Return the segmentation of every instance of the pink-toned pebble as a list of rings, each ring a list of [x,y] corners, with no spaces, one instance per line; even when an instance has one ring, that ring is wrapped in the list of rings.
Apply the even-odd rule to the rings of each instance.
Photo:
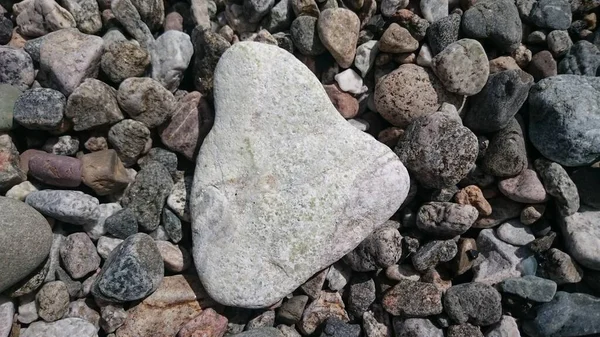
[[[76,187],[81,184],[82,166],[81,161],[76,158],[45,153],[32,156],[29,161],[29,174],[40,181],[47,184],[62,187]]]

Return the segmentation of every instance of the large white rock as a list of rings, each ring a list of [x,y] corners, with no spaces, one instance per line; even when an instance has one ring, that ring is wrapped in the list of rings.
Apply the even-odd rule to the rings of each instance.
[[[578,212],[564,218],[561,223],[561,227],[567,249],[571,256],[582,265],[591,269],[600,271],[600,211],[585,207],[581,207]]]
[[[390,149],[346,122],[330,101],[322,86],[313,73],[291,54],[275,46],[253,42],[242,42],[234,45],[223,54],[215,70],[214,82],[215,124],[202,146],[198,157],[190,203],[193,225],[194,259],[199,276],[212,298],[225,305],[254,308],[269,306],[297,288],[315,273],[343,257],[390,217],[399,207],[408,193],[409,177],[404,166]]]

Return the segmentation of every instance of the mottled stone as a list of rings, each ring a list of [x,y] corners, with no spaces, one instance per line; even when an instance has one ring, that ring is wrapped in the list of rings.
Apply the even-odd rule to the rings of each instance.
[[[370,235],[356,248],[345,256],[344,260],[353,270],[361,272],[378,270],[380,268],[385,268],[394,264],[399,260],[402,255],[402,247],[401,243],[402,237],[396,228],[388,225],[385,225],[376,230]]]
[[[506,127],[495,133],[492,137],[488,148],[482,162],[482,169],[486,172],[494,176],[501,177],[511,177],[519,174],[527,167],[527,156],[522,127],[515,118],[512,118]]]
[[[20,201],[4,197],[0,197],[0,207],[4,210],[3,215],[0,219],[0,267],[3,276],[0,280],[0,291],[3,291],[24,279],[42,265],[50,252],[52,241],[52,234],[51,229],[45,218],[34,209]]]
[[[215,312],[212,308],[204,310],[197,316],[182,326],[177,335],[177,337],[219,337],[224,335],[227,330],[227,318]]]
[[[16,101],[14,107],[14,120],[26,128],[33,130],[58,130],[63,122],[63,116],[67,102],[65,96],[58,91],[46,88],[35,88],[23,92]]]
[[[172,93],[167,90],[158,81],[148,78],[128,78],[121,83],[118,90],[117,97],[119,105],[129,116],[135,120],[143,123],[149,128],[153,128],[165,122],[172,114],[175,108],[176,103]]]
[[[481,216],[487,216],[491,215],[492,211],[492,207],[483,195],[483,193],[480,188],[476,185],[470,185],[460,190],[454,195],[454,199],[456,203],[464,205],[470,205],[476,208]]]
[[[152,55],[152,78],[157,81],[172,93],[178,88],[183,78],[185,70],[187,69],[194,53],[194,49],[189,35],[183,32],[171,30],[162,34],[157,38],[151,53]]]
[[[47,323],[42,321],[34,322],[27,328],[25,332],[20,335],[22,337],[52,337],[67,336],[90,337],[94,337],[98,336],[96,327],[92,324],[85,320],[80,318],[65,318],[51,323]]]
[[[39,316],[44,320],[48,322],[56,321],[62,318],[67,312],[69,304],[69,294],[67,290],[67,287],[64,282],[58,281],[55,281],[44,284],[36,295],[36,302]]]
[[[108,133],[108,140],[117,153],[123,164],[127,167],[134,165],[139,157],[150,149],[152,145],[152,141],[150,135],[150,131],[144,123],[130,119],[126,119],[111,127]]]
[[[553,280],[559,285],[573,283],[577,283],[581,281],[583,276],[583,271],[575,261],[567,254],[556,248],[550,248],[544,255],[540,268],[540,276]]]
[[[32,58],[31,58],[29,54],[22,49],[6,46],[0,46],[0,83],[5,84],[12,85],[22,90],[30,87],[34,80],[35,76]]]
[[[100,265],[101,259],[96,252],[96,248],[90,238],[84,233],[75,233],[66,237],[60,249],[60,253],[63,264],[65,268],[74,279],[79,279],[96,270]]]
[[[580,200],[576,185],[573,182],[563,167],[556,163],[555,163],[542,158],[536,160],[534,166],[540,177],[548,194],[554,198],[557,207],[560,213],[564,216],[568,216],[574,214],[580,208]]]
[[[60,2],[71,14],[76,23],[78,29],[82,32],[88,34],[94,34],[102,29],[102,22],[98,2],[93,0],[64,0]]]
[[[345,310],[345,306],[341,296],[338,292],[331,293],[327,292],[321,292],[318,298],[307,306],[303,314],[301,322],[297,325],[300,331],[306,334],[312,334],[317,328],[319,326],[329,318],[337,318],[345,322],[349,320],[348,316]]]
[[[150,62],[150,54],[136,43],[132,41],[123,40],[112,43],[107,46],[100,63],[102,70],[109,78],[113,83],[119,83],[128,78],[142,76]]]
[[[79,191],[59,190],[41,190],[29,194],[26,199],[26,203],[34,208],[44,215],[54,218],[61,221],[77,225],[84,225],[96,223],[99,215],[98,208],[99,203],[98,199]]]
[[[9,135],[0,135],[0,191],[3,192],[13,188],[16,185],[21,183],[28,178],[26,176],[27,173],[20,167],[22,164],[23,158],[19,159],[19,153],[15,145]]]
[[[194,46],[195,56],[193,71],[195,88],[203,95],[208,95],[212,93],[213,87],[213,80],[215,68],[222,55],[231,45],[225,38],[218,34],[207,30],[202,30],[197,27],[192,33],[192,42]]]
[[[386,53],[406,53],[416,51],[419,46],[418,40],[414,39],[408,30],[393,22],[385,31],[381,37],[379,44],[379,50]]]
[[[411,281],[406,279],[401,281],[383,295],[382,302],[384,309],[393,315],[401,315],[411,317],[424,317],[439,314],[443,312],[442,301],[442,293],[438,288],[431,284],[420,282]]]
[[[360,20],[354,12],[344,8],[326,9],[321,13],[317,24],[319,37],[324,46],[332,55],[341,68],[347,68],[351,66],[354,60],[360,25]]]
[[[525,299],[537,302],[548,302],[552,300],[556,292],[557,285],[554,281],[530,275],[519,278],[512,278],[504,280],[503,282],[499,284],[499,290],[504,293],[515,295]]]
[[[121,0],[111,0],[110,2],[111,10],[115,17],[133,38],[138,41],[141,47],[147,50],[151,48],[154,43],[154,39],[148,26],[144,21],[134,4],[139,5],[143,3],[141,1]],[[148,5],[152,6],[154,4],[162,6],[162,2],[156,1],[148,1]],[[162,18],[157,17],[158,19],[162,20]]]
[[[420,271],[424,271],[434,267],[440,263],[452,260],[457,253],[457,246],[455,240],[433,240],[422,246],[418,250],[411,258],[412,263],[415,268]]]
[[[66,107],[65,115],[72,120],[75,131],[81,131],[110,125],[116,123],[124,118],[117,101],[116,96],[116,90],[96,79],[86,79],[82,84],[77,87],[73,93],[69,96]]]
[[[109,301],[116,302],[121,302],[137,300],[144,298],[153,293],[159,286],[163,278],[164,269],[163,260],[153,239],[147,235],[142,233],[138,233],[129,237],[122,243],[110,254],[93,286],[92,292],[95,297]]]
[[[571,16],[572,18],[571,8],[568,0],[539,0],[534,3],[531,11],[529,17],[532,23],[541,28],[547,28],[553,30],[565,30],[569,28],[571,24]]]
[[[463,205],[447,202],[431,202],[425,204],[420,207],[417,216],[417,227],[426,233],[439,238],[449,238],[462,234],[468,230],[479,216],[479,212],[475,207],[468,205]]]
[[[502,313],[501,296],[496,289],[488,285],[476,282],[471,282],[454,286],[447,290],[444,296],[444,308],[451,319],[459,323],[469,323],[481,326],[486,326],[500,321],[502,317]]]

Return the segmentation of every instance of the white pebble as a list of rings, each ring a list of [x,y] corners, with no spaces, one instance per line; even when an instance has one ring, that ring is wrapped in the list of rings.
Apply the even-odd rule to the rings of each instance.
[[[6,197],[12,198],[17,200],[24,201],[27,196],[28,195],[33,192],[38,191],[38,187],[37,189],[32,183],[28,181],[24,181],[24,182],[14,186],[6,192]]]
[[[121,243],[125,240],[114,238],[106,236],[102,236],[98,239],[97,246],[97,250],[99,255],[104,259],[108,258],[109,254]]]
[[[417,64],[423,67],[431,67],[432,57],[431,51],[428,45],[428,44],[425,43],[421,48],[418,55],[417,60]]]
[[[348,69],[340,73],[339,73],[334,77],[339,86],[342,91],[357,94],[364,92],[362,79],[353,69]]]

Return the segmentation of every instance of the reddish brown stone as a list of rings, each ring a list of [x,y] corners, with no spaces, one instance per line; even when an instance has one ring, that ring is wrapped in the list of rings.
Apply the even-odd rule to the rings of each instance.
[[[358,114],[359,105],[357,99],[351,95],[347,93],[340,90],[336,84],[332,84],[330,85],[325,85],[324,88],[331,101],[336,108],[344,118],[349,119],[353,118]]]
[[[210,308],[205,310],[200,314],[183,326],[177,335],[177,337],[222,337],[227,330],[227,325],[228,321],[226,317],[220,315]]]
[[[492,208],[488,201],[484,197],[483,193],[479,187],[475,185],[470,185],[462,189],[455,194],[454,199],[458,204],[475,206],[479,212],[480,216],[489,216],[492,212]]]
[[[535,81],[538,81],[545,78],[557,75],[557,63],[550,52],[545,50],[534,55],[527,69],[528,72],[534,77]]]
[[[399,139],[403,136],[404,132],[405,131],[401,128],[397,127],[390,127],[381,131],[378,135],[377,139],[381,142],[385,144],[393,149],[398,143]]]
[[[115,151],[111,149],[83,155],[81,158],[82,166],[82,182],[91,188],[99,195],[107,195],[124,189],[131,181],[126,170]]]
[[[81,183],[81,175],[82,165],[80,160],[72,157],[56,155],[47,153],[40,153],[30,158],[29,163],[29,174],[40,181],[46,184],[63,187],[78,187]]]
[[[181,153],[189,160],[193,160],[203,140],[210,130],[214,121],[214,115],[211,107],[201,93],[195,91],[186,95],[178,102],[178,106],[172,116],[170,121],[160,129],[160,137],[165,146],[171,150]]]

